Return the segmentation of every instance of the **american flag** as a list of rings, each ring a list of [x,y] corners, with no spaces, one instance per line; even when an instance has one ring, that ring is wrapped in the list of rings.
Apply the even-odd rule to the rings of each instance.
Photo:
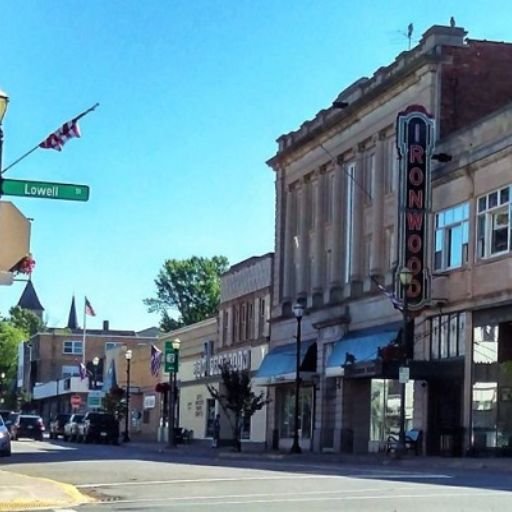
[[[400,300],[393,292],[389,291],[382,285],[373,277],[371,277],[372,281],[376,284],[377,288],[392,302],[394,308],[400,311],[402,311],[403,308],[402,303]]]
[[[80,132],[78,123],[77,119],[75,119],[63,124],[59,129],[49,135],[44,141],[39,144],[39,147],[45,149],[53,149],[61,152],[63,146],[66,142],[72,138],[76,137],[80,137]]]
[[[150,360],[151,374],[156,377],[158,376],[160,370],[162,357],[162,351],[158,349],[155,345],[151,345],[151,356]]]
[[[96,316],[96,314],[92,306],[88,300],[86,296],[85,298],[85,314],[89,316]]]

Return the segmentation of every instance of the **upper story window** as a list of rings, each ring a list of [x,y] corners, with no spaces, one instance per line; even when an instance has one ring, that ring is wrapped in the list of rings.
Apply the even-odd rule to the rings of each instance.
[[[388,194],[393,192],[396,190],[396,186],[398,173],[398,152],[396,147],[394,138],[391,138],[386,141],[386,166],[384,172],[384,185],[385,193]]]
[[[469,203],[464,203],[457,206],[438,212],[435,217],[435,243],[434,266],[434,270],[445,270],[459,267],[468,262],[469,221]]]
[[[511,250],[511,216],[510,187],[507,186],[478,198],[477,207],[477,258],[486,258],[505,253]]]
[[[367,156],[366,160],[364,176],[365,200],[367,204],[371,203],[373,195],[374,182],[375,170],[375,154],[373,153]]]
[[[105,342],[105,351],[111,350],[121,345],[120,344],[119,342],[118,342]]]
[[[229,312],[226,308],[223,312],[222,319],[222,341],[225,346],[229,343],[228,336],[229,316]]]
[[[266,309],[265,299],[260,297],[259,302],[259,310],[258,331],[258,336],[260,337],[264,336],[266,319],[266,312],[265,307]]]
[[[81,355],[82,353],[82,341],[80,340],[67,340],[63,342],[63,353],[66,354]]]
[[[337,207],[339,205],[335,205],[335,197],[334,199],[335,191],[335,177],[334,172],[331,172],[326,175],[326,187],[325,191],[326,203],[326,219],[329,224],[333,221],[334,213],[334,207]]]

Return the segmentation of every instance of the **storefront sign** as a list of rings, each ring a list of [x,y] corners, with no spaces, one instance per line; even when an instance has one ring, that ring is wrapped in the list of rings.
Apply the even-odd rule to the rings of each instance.
[[[251,351],[247,349],[237,351],[224,353],[212,356],[213,357],[203,357],[194,363],[193,372],[196,379],[212,376],[220,375],[220,366],[227,361],[233,369],[238,371],[245,370],[250,370],[251,366]]]
[[[399,219],[400,227],[398,240],[399,268],[407,267],[413,272],[413,278],[411,284],[408,288],[408,309],[414,311],[422,308],[430,301],[430,274],[428,266],[429,256],[428,229],[428,219],[430,204],[431,185],[430,172],[430,163],[435,140],[434,131],[434,120],[421,105],[412,105],[398,115],[397,120],[397,145],[400,161]],[[403,301],[403,288],[398,284],[398,295]]]
[[[156,404],[156,399],[155,395],[146,395],[144,396],[143,407],[145,409],[151,409],[155,408]]]
[[[402,384],[406,384],[409,382],[410,378],[410,371],[409,367],[400,367],[399,370],[399,383]]]

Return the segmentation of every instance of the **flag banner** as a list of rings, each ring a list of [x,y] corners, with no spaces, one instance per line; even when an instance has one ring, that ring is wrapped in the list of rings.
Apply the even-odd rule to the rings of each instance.
[[[62,127],[48,136],[44,141],[39,144],[39,147],[45,149],[53,149],[59,151],[61,151],[65,143],[72,138],[79,137],[81,136],[78,123],[76,119],[74,119],[62,125]]]
[[[96,315],[95,311],[90,303],[87,298],[86,296],[85,299],[85,314],[89,316],[96,316]]]
[[[162,358],[162,351],[158,349],[155,345],[151,345],[151,356],[150,360],[151,374],[156,377],[158,376],[160,370]]]
[[[400,300],[393,292],[389,291],[382,285],[373,277],[371,275],[370,279],[374,282],[377,287],[392,303],[394,308],[400,311],[402,311],[402,303]]]
[[[80,363],[79,365],[79,369],[80,375],[81,380],[84,380],[87,376],[87,371],[86,367],[84,363]]]

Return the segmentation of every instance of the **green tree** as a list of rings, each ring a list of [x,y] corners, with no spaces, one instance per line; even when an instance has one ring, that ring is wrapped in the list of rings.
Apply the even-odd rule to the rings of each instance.
[[[194,256],[185,260],[170,259],[165,261],[155,281],[157,292],[156,298],[148,298],[143,301],[149,312],[159,312],[161,316],[160,328],[165,332],[209,318],[217,313],[220,296],[220,275],[228,269],[229,264],[227,258],[223,256],[216,256],[208,258]]]
[[[31,311],[22,308],[17,306],[11,308],[9,312],[10,316],[10,320],[13,325],[21,329],[26,333],[27,337],[30,337],[44,330],[45,326],[41,319]]]
[[[237,452],[241,451],[241,432],[243,424],[243,420],[251,418],[255,412],[263,408],[270,400],[265,398],[263,392],[257,395],[252,391],[251,378],[249,370],[240,370],[234,369],[230,363],[226,361],[219,365],[221,376],[221,384],[219,390],[207,383],[208,390],[213,399],[218,401],[225,413],[232,429],[234,447]]]
[[[105,395],[102,400],[102,407],[105,412],[112,414],[120,421],[125,415],[127,411],[126,402],[124,398],[125,392],[122,388],[118,387],[114,387],[107,393]]]
[[[12,322],[4,319],[0,321],[0,375],[5,374],[5,377],[0,378],[0,395],[3,400],[6,407],[11,407],[15,406],[16,398],[13,387],[13,383],[16,377],[17,361],[18,345],[22,342],[27,339],[26,332],[18,327],[14,326]]]

